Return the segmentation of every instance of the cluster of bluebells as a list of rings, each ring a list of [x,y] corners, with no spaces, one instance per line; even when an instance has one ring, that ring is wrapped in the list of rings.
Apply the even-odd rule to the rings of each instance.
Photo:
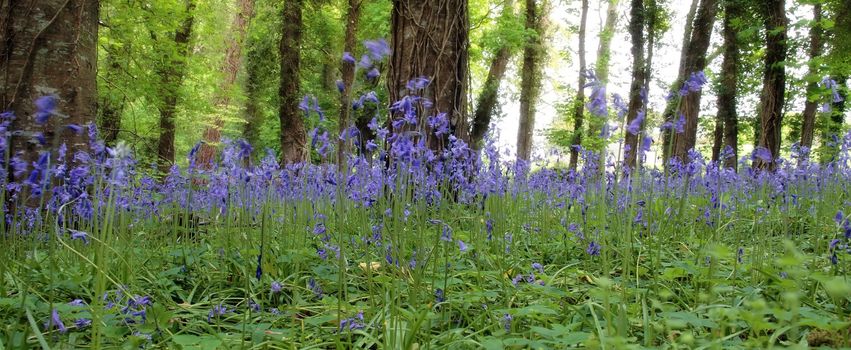
[[[702,221],[714,229],[717,217],[729,222],[737,207],[763,192],[781,212],[808,211],[788,188],[796,188],[801,193],[818,193],[827,181],[851,181],[851,135],[833,141],[839,152],[835,161],[824,166],[807,160],[805,151],[797,152],[794,161],[776,160],[768,149],[756,148],[751,158],[776,162],[778,168],[771,172],[749,167],[745,156],[739,172],[707,161],[694,149],[668,173],[650,169],[634,181],[617,181],[619,174],[608,169],[611,160],[589,151],[582,151],[584,167],[576,171],[564,171],[545,166],[535,170],[529,162],[515,160],[489,140],[478,150],[452,134],[451,116],[436,110],[427,90],[431,80],[423,77],[410,80],[405,96],[391,104],[389,121],[374,117],[367,126],[376,137],[365,141],[368,152],[354,152],[339,166],[326,163],[279,164],[277,157],[269,151],[257,162],[247,162],[257,152],[244,140],[225,140],[217,163],[210,167],[195,165],[198,146],[188,153],[188,169],[174,165],[167,174],[157,174],[137,164],[126,146],[107,147],[98,139],[96,126],[64,125],[62,131],[74,134],[88,133],[88,150],[70,150],[64,145],[51,146],[38,131],[27,135],[40,147],[37,156],[11,155],[0,181],[16,211],[5,212],[8,233],[25,235],[55,219],[62,235],[76,244],[87,244],[95,236],[79,229],[109,214],[107,199],[134,225],[170,220],[175,208],[212,220],[226,218],[231,211],[250,213],[252,221],[260,223],[265,203],[347,203],[345,207],[369,212],[371,230],[356,233],[367,246],[393,266],[408,260],[410,269],[417,268],[417,251],[388,239],[382,232],[391,219],[408,224],[419,219],[412,211],[416,206],[437,207],[450,201],[488,213],[487,198],[502,198],[530,203],[529,211],[555,210],[560,213],[576,213],[580,217],[560,218],[567,232],[572,232],[578,254],[586,253],[590,258],[604,253],[607,227],[578,228],[588,223],[592,204],[585,201],[593,191],[604,196],[605,205],[618,214],[630,213],[633,225],[654,231],[643,204],[644,195],[660,188],[685,196],[710,199],[688,221]],[[320,260],[339,255],[345,240],[334,241],[325,219],[314,207],[305,230]],[[150,298],[122,293],[104,301],[127,324],[144,323]],[[509,232],[494,234],[495,227],[506,227],[498,218],[485,214],[481,229],[487,234],[487,242],[511,255],[515,237]],[[605,86],[589,73],[591,93],[588,110],[604,118],[608,115]],[[371,71],[389,53],[386,43],[370,42],[358,66]],[[473,248],[453,235],[451,226],[434,218],[437,238],[462,254]],[[43,124],[59,115],[54,97],[36,100],[36,120]],[[321,125],[311,132],[311,148],[325,157],[333,142]],[[851,235],[848,219],[837,214],[837,224],[845,230],[845,236],[830,243],[831,260],[837,264],[837,251],[846,248]],[[543,274],[543,267],[536,262],[529,273],[513,276],[513,285],[543,283],[534,274]],[[705,75],[695,72],[683,86],[680,94],[698,91],[705,83]],[[300,106],[304,113],[325,117],[316,98],[305,97]],[[626,132],[638,135],[645,118],[644,110],[626,126]],[[405,203],[401,216],[382,204],[393,195]],[[222,303],[209,309],[209,322],[232,312]],[[58,312],[53,312],[45,328],[67,330]],[[620,120],[627,114],[623,99],[615,95],[612,104]],[[380,102],[374,93],[366,93],[352,108]],[[318,280],[309,279],[308,288],[318,300],[324,295]],[[344,328],[352,330],[363,326],[363,315],[347,319]],[[686,121],[681,114],[679,120],[662,125],[681,133]],[[547,234],[530,225],[517,239],[520,243],[527,236]],[[14,115],[4,112],[0,125],[7,133]],[[283,292],[280,282],[270,283],[271,295]],[[669,219],[682,214],[669,206],[663,217]],[[262,245],[255,277],[262,278]],[[652,139],[644,137],[640,145],[642,151],[649,149]],[[445,290],[436,290],[435,300],[445,301]],[[33,198],[45,199],[38,207],[28,205]],[[343,61],[358,63],[351,54],[344,54]],[[9,140],[0,137],[4,152]],[[764,205],[755,211],[760,215],[768,209]],[[725,159],[736,153],[725,150]],[[283,226],[289,218],[277,218]]]

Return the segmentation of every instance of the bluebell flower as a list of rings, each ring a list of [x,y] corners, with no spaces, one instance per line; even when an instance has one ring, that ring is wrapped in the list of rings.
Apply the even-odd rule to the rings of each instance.
[[[506,332],[510,332],[511,330],[512,319],[513,319],[511,315],[507,313],[505,313],[502,319],[503,326]]]
[[[221,304],[218,304],[211,309],[208,314],[208,318],[207,321],[211,323],[212,318],[217,317],[219,317],[224,315],[229,312],[228,311],[227,307]]]
[[[532,269],[536,270],[540,273],[542,274],[544,273],[543,266],[539,263],[535,262],[531,264]]]
[[[435,299],[437,303],[440,303],[445,301],[445,295],[443,290],[439,288],[437,288],[434,293],[435,295]]]
[[[468,248],[467,246],[462,240],[458,239],[457,242],[458,243],[460,252],[467,252]]]
[[[356,60],[352,55],[350,52],[344,52],[342,55],[342,61],[349,64],[353,64],[357,61]]]
[[[452,231],[450,227],[448,225],[444,224],[442,228],[441,240],[448,242],[452,242]]]
[[[640,129],[645,117],[645,113],[644,110],[640,110],[642,111],[639,111],[636,117],[631,121],[627,127],[627,132],[628,132],[633,135],[637,135],[640,131]]]
[[[586,250],[586,253],[592,256],[597,256],[600,254],[601,246],[597,243],[595,241],[591,241],[588,246]]]
[[[88,239],[88,235],[86,232],[70,229],[68,229],[71,234],[70,236],[72,240],[82,240],[84,244],[88,244],[89,243]]]
[[[391,54],[391,50],[386,40],[382,39],[378,39],[376,40],[369,40],[364,42],[364,45],[371,57],[375,60],[381,60]]]
[[[366,77],[371,80],[376,78],[379,77],[380,73],[380,72],[377,68],[373,68],[367,72]]]
[[[54,308],[51,313],[51,317],[45,324],[45,329],[48,330],[52,329],[54,327],[62,334],[66,333],[67,329],[60,317],[58,311]]]
[[[309,281],[308,282],[308,288],[313,292],[315,297],[321,299],[323,296],[323,291],[321,287],[317,281],[313,278],[311,277]]]
[[[274,294],[281,292],[282,288],[282,286],[279,282],[275,281],[274,280],[271,284],[270,291],[273,295]]]
[[[48,121],[49,117],[53,114],[56,108],[56,104],[57,100],[55,96],[51,95],[46,96],[42,96],[35,100],[36,112],[35,116],[35,120],[37,124],[44,124]]]
[[[765,162],[770,162],[773,160],[772,156],[771,151],[764,147],[758,147],[756,148],[755,148],[752,154],[752,160],[756,160],[757,159],[761,160]]]
[[[75,321],[75,327],[78,329],[82,329],[86,328],[91,325],[92,321],[90,319],[84,318],[80,318]]]

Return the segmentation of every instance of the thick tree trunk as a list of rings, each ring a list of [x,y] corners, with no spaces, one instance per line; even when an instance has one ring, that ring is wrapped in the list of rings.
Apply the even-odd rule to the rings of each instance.
[[[343,60],[340,69],[342,77],[343,87],[340,97],[340,116],[338,122],[338,132],[342,134],[349,127],[352,108],[352,91],[355,74],[355,64]],[[356,37],[360,14],[361,0],[348,0],[348,9],[346,19],[346,24],[344,44],[344,52],[352,53],[356,45]],[[349,151],[349,145],[351,142],[347,135],[343,135],[344,139],[338,142],[337,157],[337,164],[340,169],[345,165],[346,155]]]
[[[641,97],[641,91],[644,85],[646,70],[644,41],[645,15],[646,15],[643,0],[631,0],[631,4],[629,28],[631,39],[632,47],[631,51],[633,56],[632,69],[632,78],[626,125],[632,123],[637,117],[644,104]],[[629,168],[634,168],[636,164],[639,135],[634,135],[626,131],[625,135],[624,152],[624,165]]]
[[[534,120],[541,82],[540,74],[543,49],[543,27],[545,14],[542,7],[539,7],[535,0],[526,0],[526,14],[525,25],[527,30],[535,34],[527,40],[523,56],[523,65],[521,71],[521,82],[519,122],[517,141],[517,158],[524,160],[529,160],[531,156],[534,130]]]
[[[507,69],[507,65],[511,55],[511,50],[506,46],[502,46],[495,54],[492,61],[484,84],[483,89],[478,98],[473,118],[471,136],[471,142],[474,147],[480,147],[487,132],[491,122],[494,111],[498,101],[498,94],[502,79]]]
[[[433,106],[419,114],[421,120],[417,124],[422,135],[427,135],[429,148],[437,149],[444,145],[446,136],[439,138],[430,130],[426,130],[425,117],[445,112],[450,124],[451,133],[460,139],[470,143],[467,110],[469,27],[468,0],[393,0],[393,11],[391,16],[392,52],[389,64],[388,86],[390,102],[398,101],[408,94],[406,86],[411,79],[425,77],[432,79],[429,84],[421,94],[433,100]]]
[[[817,94],[818,85],[816,79],[807,84],[807,89],[805,107],[803,113],[800,146],[803,147],[811,148],[813,143],[815,127],[815,122],[818,106],[818,100],[812,99],[812,95]],[[809,75],[813,76],[818,73],[818,67],[813,61],[822,55],[823,51],[823,29],[821,28],[822,14],[822,5],[818,3],[813,6],[813,21],[810,30],[810,53]]]
[[[159,77],[160,117],[159,123],[160,131],[157,150],[160,173],[167,174],[175,159],[174,148],[175,129],[174,118],[180,90],[186,71],[187,60],[189,51],[189,42],[191,37],[194,20],[194,14],[195,4],[193,0],[185,0],[185,17],[181,25],[175,32],[173,38],[176,52],[164,52],[163,56],[171,58],[157,68]]]
[[[569,163],[569,169],[574,171],[577,167],[579,154],[579,147],[581,147],[583,130],[585,97],[584,90],[586,82],[585,76],[586,72],[585,44],[587,23],[588,0],[581,0],[581,13],[580,18],[578,56],[579,54],[579,75],[576,95],[574,102],[573,119],[574,117],[573,139],[571,143]]]
[[[684,31],[682,39],[678,75],[676,79],[670,86],[669,94],[674,97],[686,77],[687,73],[686,64],[686,58],[688,54],[687,48],[689,45],[694,24],[694,20],[699,2],[699,0],[692,0],[686,18]],[[678,119],[678,115],[675,116],[679,100],[675,98],[670,98],[667,103],[663,115],[663,120],[673,123]],[[667,168],[667,162],[673,149],[672,138],[672,134],[673,130],[668,129],[663,132],[663,158]]]
[[[699,7],[687,50],[685,65],[686,70],[685,74],[690,74],[704,70],[706,65],[706,53],[709,46],[713,26],[718,8],[716,0],[702,0]],[[685,116],[685,121],[684,133],[674,135],[674,151],[673,156],[677,157],[684,162],[688,161],[686,156],[688,151],[695,147],[697,135],[701,96],[701,91],[691,92],[684,97],[680,105],[679,112]]]
[[[723,57],[721,75],[721,83],[719,87],[717,99],[717,118],[723,121],[724,146],[730,146],[733,155],[724,160],[724,167],[736,169],[738,162],[738,121],[736,97],[737,97],[738,69],[741,62],[737,30],[733,26],[733,20],[742,16],[742,7],[736,0],[725,0],[725,15],[723,23]]]
[[[17,116],[12,125],[12,130],[19,131],[11,142],[11,153],[21,152],[24,159],[33,161],[43,149],[36,143],[30,142],[35,133],[43,133],[49,147],[67,144],[69,156],[77,151],[87,149],[87,139],[84,135],[76,135],[64,127],[68,124],[84,125],[96,120],[96,79],[98,2],[94,0],[14,0],[0,2],[0,78],[2,94],[0,104],[0,111],[13,111]],[[47,123],[41,124],[36,122],[35,99],[52,94],[56,99],[56,112],[68,117],[51,116]]]
[[[767,148],[771,152],[772,158],[778,158],[782,139],[781,134],[785,88],[785,68],[783,64],[787,56],[787,29],[788,21],[785,14],[785,0],[768,0],[764,2],[766,39],[765,70],[763,81],[763,89],[761,94],[760,119],[761,132],[759,146]],[[756,166],[774,169],[775,161],[766,161],[758,159],[755,163]]]
[[[281,62],[279,95],[280,99],[279,114],[281,133],[280,138],[283,163],[295,163],[307,160],[307,137],[302,112],[298,107],[300,98],[299,94],[300,86],[299,76],[300,68],[300,50],[302,42],[302,12],[304,0],[291,0],[284,3],[282,14],[282,35],[280,43],[280,58]]]
[[[224,76],[221,82],[214,102],[218,110],[225,110],[230,103],[230,94],[236,82],[237,76],[242,64],[242,50],[249,23],[253,16],[254,0],[236,0],[239,12],[234,15],[226,45],[225,57],[221,68]],[[216,115],[211,125],[206,128],[203,134],[203,143],[198,153],[197,164],[203,168],[211,167],[217,152],[217,146],[221,139],[221,132],[224,122],[221,115]]]

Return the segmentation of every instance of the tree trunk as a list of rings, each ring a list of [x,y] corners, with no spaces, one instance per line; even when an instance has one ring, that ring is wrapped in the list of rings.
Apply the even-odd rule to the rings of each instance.
[[[768,0],[764,2],[766,41],[765,70],[763,80],[763,89],[761,94],[760,117],[760,125],[761,131],[759,146],[767,148],[771,152],[772,158],[778,158],[782,139],[781,135],[782,117],[785,89],[785,69],[784,65],[787,55],[787,29],[788,21],[785,14],[785,0]],[[766,161],[757,159],[754,165],[760,167],[774,169],[775,161]]]
[[[541,85],[541,78],[540,74],[543,49],[543,28],[545,15],[543,9],[537,5],[536,0],[526,0],[526,13],[525,26],[527,30],[535,34],[528,39],[524,48],[523,63],[521,71],[520,117],[517,140],[517,158],[528,161],[531,157],[534,128],[534,122],[536,107]]]
[[[844,118],[847,105],[848,96],[847,75],[839,75],[830,77],[836,81],[841,99],[839,102],[832,102],[830,107],[829,118],[826,128],[823,128],[821,139],[822,145],[820,159],[822,163],[835,161],[841,145],[842,136],[841,133],[845,122]]]
[[[619,0],[609,0],[607,10],[606,19],[599,35],[599,44],[597,50],[597,59],[594,65],[595,73],[598,80],[602,84],[604,89],[608,83],[611,42],[615,33],[618,15],[617,8]],[[598,137],[601,133],[603,124],[607,121],[608,118],[591,115],[589,122],[589,127],[588,134],[589,139],[599,139],[599,146],[601,150],[606,148],[606,141]],[[591,146],[586,141],[586,148]],[[600,167],[601,171],[605,168]]]
[[[225,57],[221,68],[224,75],[219,87],[214,103],[219,111],[226,110],[230,102],[230,94],[235,85],[238,73],[241,67],[242,55],[242,48],[250,21],[253,16],[254,0],[236,0],[239,12],[234,15],[226,45]],[[203,143],[198,153],[198,159],[196,163],[203,168],[210,168],[215,159],[218,144],[221,140],[221,129],[225,123],[221,115],[216,115],[211,126],[207,126],[203,134]]]
[[[115,145],[121,128],[121,118],[126,98],[122,91],[112,91],[109,87],[116,83],[116,80],[121,79],[121,65],[114,52],[107,52],[105,68],[106,72],[102,74],[105,81],[106,92],[102,92],[98,102],[99,128],[105,144],[111,147]]]
[[[574,171],[577,167],[579,152],[579,148],[582,142],[582,136],[583,132],[585,95],[584,95],[586,68],[585,45],[587,22],[588,0],[581,0],[581,15],[578,40],[579,40],[578,52],[579,58],[579,75],[576,96],[575,95],[573,115],[574,119],[573,137],[572,144],[570,148],[569,169]]]
[[[302,10],[304,0],[291,0],[284,3],[282,14],[282,35],[280,43],[280,58],[281,62],[279,95],[280,99],[279,114],[281,133],[280,138],[283,163],[295,163],[307,160],[308,151],[306,147],[307,143],[307,137],[302,113],[298,107],[300,98],[299,94],[300,86],[299,76],[300,68],[300,50],[302,42]]]
[[[352,91],[355,74],[355,64],[343,60],[340,69],[342,77],[343,87],[340,97],[340,116],[338,122],[338,132],[342,134],[349,127],[352,108]],[[358,27],[360,12],[361,0],[348,0],[348,6],[344,45],[344,52],[352,53],[356,45],[356,36]],[[337,157],[337,163],[339,170],[345,165],[346,155],[349,151],[349,146],[350,142],[348,135],[344,134],[344,139],[338,142]]]
[[[85,125],[95,120],[97,99],[96,84],[98,2],[94,0],[15,0],[0,2],[0,76],[2,93],[0,111],[13,111],[17,117],[13,122],[11,130],[23,132],[11,139],[11,154],[21,152],[25,160],[35,161],[43,149],[31,140],[34,133],[43,133],[49,148],[65,143],[68,148],[67,155],[73,155],[77,150],[87,150],[87,139],[84,135],[76,135],[64,127],[68,124]],[[38,124],[35,117],[37,110],[34,104],[35,99],[52,94],[56,99],[56,112],[68,116],[64,119],[52,115],[45,124]]]
[[[180,90],[186,72],[189,44],[193,28],[195,4],[193,0],[185,0],[185,17],[181,25],[174,33],[174,43],[176,52],[163,52],[164,57],[170,57],[157,68],[160,81],[159,85],[160,107],[159,105],[160,118],[159,122],[160,132],[157,151],[160,172],[166,175],[174,161],[174,147],[175,129],[174,118]]]
[[[719,85],[717,99],[717,120],[723,122],[722,130],[723,136],[723,145],[732,148],[732,155],[723,161],[724,167],[736,169],[738,162],[738,122],[736,101],[738,78],[738,68],[741,63],[737,30],[733,26],[733,20],[742,17],[742,7],[736,0],[724,0],[724,16],[722,33],[723,37],[723,58],[720,76],[721,81]]]
[[[656,0],[649,0],[645,9],[646,17],[646,32],[647,34],[646,55],[644,85],[643,87],[645,96],[649,96],[650,90],[650,83],[652,79],[652,61],[654,54],[654,50],[656,37],[655,33],[656,25],[657,5]],[[645,134],[647,123],[646,121],[640,125],[641,134]],[[641,166],[645,159],[638,159],[638,165]],[[648,113],[649,106],[645,105],[645,112]]]
[[[245,91],[246,95],[245,116],[245,123],[243,129],[243,136],[249,144],[257,148],[260,142],[260,127],[263,122],[260,105],[261,79],[261,60],[272,52],[263,52],[261,47],[254,47],[249,43],[250,48],[246,56],[246,70]]]
[[[406,86],[410,79],[421,77],[431,78],[430,83],[420,95],[430,98],[433,103],[432,107],[420,113],[417,126],[421,128],[420,133],[427,136],[427,143],[431,149],[438,149],[444,145],[446,136],[438,138],[429,130],[425,130],[425,117],[445,112],[450,124],[450,132],[463,141],[470,142],[467,115],[467,109],[469,30],[468,0],[393,0],[393,11],[391,15],[391,32],[392,36],[390,45],[393,49],[389,64],[388,86],[390,102],[398,101],[408,94]]]
[[[810,30],[810,56],[809,71],[808,75],[814,80],[807,84],[805,107],[803,113],[803,120],[802,124],[800,146],[810,148],[812,147],[814,136],[816,115],[818,107],[818,100],[812,99],[812,95],[816,95],[818,90],[817,79],[812,78],[818,73],[818,67],[814,62],[816,58],[820,57],[823,52],[823,46],[822,42],[823,30],[821,27],[822,15],[822,4],[816,3],[813,7],[813,21]]]
[[[645,11],[643,0],[631,0],[631,4],[629,28],[631,39],[633,60],[632,65],[632,78],[626,125],[628,125],[636,119],[643,105],[641,95],[641,91],[644,86],[645,75],[646,71],[644,46]],[[636,159],[639,135],[634,135],[626,131],[625,136],[624,165],[629,168],[634,168],[636,164]]]
[[[502,46],[495,54],[492,61],[484,84],[483,89],[478,98],[473,118],[471,136],[471,142],[474,147],[480,147],[489,128],[495,108],[498,102],[498,94],[502,79],[507,69],[507,65],[511,55],[511,50],[506,46]]]
[[[685,65],[685,74],[690,74],[704,70],[706,65],[706,54],[711,38],[713,24],[717,13],[717,0],[702,0],[699,7],[687,50]],[[683,97],[679,110],[685,117],[684,133],[674,135],[674,151],[673,156],[677,157],[684,162],[688,161],[686,156],[688,151],[695,147],[697,135],[701,96],[701,91],[694,91]]]
[[[670,86],[669,94],[674,97],[685,79],[687,74],[686,63],[686,57],[688,53],[686,49],[689,45],[694,24],[694,18],[696,14],[699,0],[692,0],[686,18],[684,31],[682,39],[678,75],[676,79]],[[663,132],[663,158],[666,167],[671,152],[673,148],[672,130],[668,129]],[[668,122],[674,123],[678,117],[675,112],[677,108],[677,104],[679,100],[675,98],[670,98],[663,113],[663,119]]]

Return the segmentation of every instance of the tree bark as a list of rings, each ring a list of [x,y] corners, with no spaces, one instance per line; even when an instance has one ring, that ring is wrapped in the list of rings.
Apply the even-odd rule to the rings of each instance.
[[[236,0],[239,12],[234,15],[226,43],[225,57],[221,69],[224,75],[219,87],[214,103],[219,111],[225,110],[230,103],[230,93],[236,83],[237,76],[242,64],[242,50],[249,23],[253,16],[254,0]],[[221,129],[225,123],[221,115],[215,115],[212,125],[207,126],[203,134],[203,142],[199,150],[197,164],[201,167],[207,169],[211,167],[217,152],[217,146],[221,139]]]
[[[193,29],[195,4],[193,0],[185,0],[185,17],[181,25],[175,32],[173,38],[176,52],[163,52],[162,56],[170,58],[157,67],[159,77],[160,117],[159,123],[160,131],[157,150],[159,169],[162,174],[167,174],[174,161],[174,148],[175,128],[174,119],[181,86],[184,79],[189,51],[189,43]]]
[[[434,135],[432,131],[425,129],[425,120],[427,116],[445,113],[450,123],[450,133],[470,144],[467,109],[469,30],[468,0],[393,0],[393,11],[391,15],[391,41],[390,45],[393,49],[389,63],[388,86],[390,102],[398,101],[408,94],[406,86],[409,80],[420,77],[431,78],[430,82],[421,95],[430,98],[433,103],[432,107],[420,113],[417,125],[421,134],[427,136],[427,143],[431,149],[438,149],[444,145],[446,136],[439,138]]]
[[[704,70],[706,65],[706,54],[711,38],[712,28],[717,12],[717,0],[702,0],[699,7],[687,50],[685,65],[685,74],[690,74]],[[686,157],[688,151],[695,147],[697,135],[701,96],[701,91],[694,91],[683,97],[679,110],[685,117],[684,133],[674,135],[674,151],[673,156],[677,157],[684,162],[688,161]]]
[[[43,133],[48,146],[57,146],[63,143],[68,147],[67,155],[73,155],[77,151],[87,149],[87,139],[84,135],[77,135],[64,128],[68,124],[85,125],[95,120],[97,99],[96,84],[98,2],[94,0],[14,0],[0,2],[0,77],[2,94],[0,104],[0,111],[13,111],[17,117],[12,124],[11,130],[19,132],[11,139],[11,155],[20,152],[24,159],[34,161],[44,149],[37,143],[31,142],[34,133]],[[36,111],[34,100],[47,95],[53,95],[56,99],[56,112],[68,117],[64,119],[53,114],[46,124],[38,124],[35,117]]]
[[[343,87],[340,97],[340,116],[338,122],[338,132],[343,134],[349,126],[352,109],[352,91],[355,74],[355,64],[343,60],[340,69],[342,77]],[[358,28],[360,13],[361,0],[348,0],[348,7],[346,19],[346,24],[344,44],[344,52],[352,53],[356,45],[356,36]],[[350,139],[344,133],[344,139],[339,141],[337,151],[337,165],[340,170],[346,163],[346,155],[349,151]]]
[[[733,21],[742,17],[742,9],[737,0],[724,0],[724,14],[722,34],[723,38],[723,57],[720,76],[721,81],[718,87],[716,123],[723,123],[722,129],[723,145],[731,148],[733,152],[731,157],[723,160],[724,167],[736,169],[738,162],[738,120],[736,103],[738,78],[738,68],[741,63],[737,30],[733,25]],[[718,160],[720,155],[714,155],[714,160]],[[716,133],[718,128],[716,125]]]
[[[785,0],[768,0],[764,2],[766,39],[765,70],[763,80],[763,87],[761,95],[760,118],[761,131],[759,146],[767,148],[774,158],[778,157],[782,140],[781,133],[785,88],[785,68],[783,64],[787,56],[787,31],[788,21],[785,14]],[[774,161],[765,161],[757,159],[754,165],[759,167],[773,169],[777,166]]]
[[[818,101],[811,95],[816,95],[818,89],[817,78],[807,84],[805,108],[804,107],[803,116],[800,145],[802,147],[812,148],[815,128],[815,122],[818,106]],[[813,21],[810,30],[810,51],[809,74],[813,78],[818,72],[818,68],[814,60],[822,55],[823,51],[823,29],[821,28],[822,14],[822,6],[819,2],[813,5]]]
[[[633,56],[632,69],[632,78],[626,125],[628,125],[636,119],[643,105],[641,96],[641,91],[644,86],[645,75],[646,71],[644,54],[645,44],[644,36],[645,20],[646,15],[643,0],[631,0],[631,4],[629,28],[632,46],[631,51]],[[625,133],[624,154],[624,165],[629,168],[634,168],[636,164],[639,136],[627,132]]]
[[[670,92],[671,96],[675,96],[686,77],[687,72],[686,65],[686,57],[688,53],[686,49],[689,45],[694,24],[694,20],[699,2],[699,0],[692,0],[686,18],[684,31],[682,39],[678,75],[674,82],[670,85]],[[674,123],[678,119],[678,115],[675,115],[679,99],[672,98],[667,101],[666,107],[663,113],[663,119],[668,122]],[[672,129],[668,129],[663,132],[663,158],[666,167],[671,152],[673,149]]]
[[[534,130],[534,122],[536,107],[541,85],[541,79],[540,74],[543,49],[543,29],[545,13],[535,0],[526,0],[526,11],[525,26],[527,30],[535,34],[528,39],[524,48],[523,61],[521,72],[521,82],[519,122],[517,141],[517,159],[529,160],[531,156]]]
[[[585,44],[587,23],[588,0],[581,0],[581,12],[578,42],[579,70],[579,75],[576,95],[574,101],[574,108],[573,113],[574,123],[572,144],[570,148],[569,169],[574,171],[577,167],[579,154],[579,148],[582,142],[583,127],[584,121],[584,111],[585,97],[584,90],[586,82],[585,76],[586,72]]]
[[[279,114],[281,133],[280,138],[283,163],[295,163],[307,160],[308,151],[306,147],[307,143],[307,137],[302,113],[298,107],[300,98],[299,94],[300,86],[299,76],[300,68],[300,50],[302,42],[302,12],[304,0],[291,0],[284,3],[282,14],[282,35],[280,43],[280,58],[281,62],[279,95],[280,99]]]

